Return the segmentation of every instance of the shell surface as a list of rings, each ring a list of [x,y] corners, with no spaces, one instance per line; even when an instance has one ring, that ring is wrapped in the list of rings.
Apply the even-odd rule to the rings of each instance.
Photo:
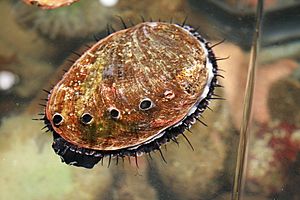
[[[130,156],[156,149],[162,144],[183,132],[205,109],[216,84],[216,74],[217,68],[214,56],[207,44],[194,29],[187,26],[182,27],[179,25],[160,22],[145,22],[124,30],[116,32],[99,41],[88,50],[73,64],[69,70],[51,91],[46,108],[46,123],[54,133],[54,140],[53,147],[66,163],[90,168],[98,161],[105,156]]]
[[[45,9],[53,9],[64,6],[67,6],[79,0],[24,0],[22,1],[30,5],[37,5],[37,6],[42,8]]]

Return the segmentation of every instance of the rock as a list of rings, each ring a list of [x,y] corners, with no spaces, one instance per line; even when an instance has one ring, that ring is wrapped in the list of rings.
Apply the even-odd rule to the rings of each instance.
[[[232,114],[233,122],[237,130],[239,130],[241,124],[243,112],[243,106],[246,84],[248,69],[248,64],[249,56],[245,53],[238,47],[232,44],[224,43],[214,47],[215,53],[218,57],[224,58],[229,56],[229,58],[218,62],[221,69],[225,70],[224,74],[225,78],[220,80],[222,85],[224,86],[225,93],[224,94],[227,101]],[[258,66],[256,75],[256,79],[254,91],[253,112],[253,117],[255,121],[261,123],[265,123],[269,121],[270,117],[267,100],[268,99],[269,91],[273,83],[289,75],[298,65],[294,60],[288,59],[282,59],[275,62],[263,65]]]
[[[115,181],[112,190],[112,200],[140,200],[149,199],[154,200],[158,199],[157,191],[154,188],[149,182],[148,171],[148,167],[143,157],[138,157],[138,168],[136,165],[134,157],[130,159],[130,163],[127,162],[127,158],[125,158],[125,163],[120,160],[118,166],[111,168],[114,173]]]
[[[268,65],[259,66],[256,77],[258,77],[257,78],[254,90],[253,113],[254,120],[260,123],[266,123],[271,120],[268,105],[268,96],[272,94],[270,90],[270,89],[275,82],[287,76],[297,67],[297,63],[293,60],[287,59],[283,59],[272,63],[266,64]]]
[[[6,19],[0,21],[0,26],[4,28],[0,32],[0,55],[7,57],[13,57],[17,58],[21,55],[30,59],[50,59],[53,55],[55,51],[54,44],[52,43],[48,43],[31,29],[27,30],[22,29],[16,22],[12,11],[15,5],[11,5],[11,1],[0,1],[0,11],[2,18]]]
[[[174,22],[181,23],[187,15],[184,8],[187,8],[187,2],[184,0],[175,0],[171,1],[167,0],[153,0],[145,7],[145,2],[137,0],[128,0],[126,1],[120,1],[116,6],[120,12],[118,15],[122,16],[126,20],[131,20],[135,24],[142,21],[141,16],[148,22],[151,18],[154,21],[158,21],[158,17],[159,18],[164,21],[170,21],[172,17]],[[170,17],[170,12],[172,14]]]
[[[268,99],[269,111],[272,119],[274,120],[278,120],[287,122],[291,124],[293,124],[300,127],[300,106],[299,101],[300,103],[300,81],[296,79],[291,77],[287,77],[278,81],[271,86],[269,94],[270,94]]]
[[[52,138],[46,135],[41,135],[43,131],[40,131],[42,124],[32,120],[32,115],[26,114],[21,114],[17,116],[12,116],[3,120],[0,130],[0,168],[1,172],[0,179],[0,199],[49,199],[53,200],[58,199],[101,199],[111,186],[112,180],[112,176],[109,169],[101,167],[88,171],[69,166],[62,164],[51,148],[51,144]]]
[[[36,93],[40,92],[44,84],[44,80],[46,80],[53,71],[53,67],[47,63],[40,61],[31,60],[26,58],[20,58],[17,62],[8,66],[8,68],[16,74],[19,78],[19,83],[13,88],[13,92],[18,96],[22,98],[30,98],[35,97]]]
[[[114,12],[116,12],[114,8],[105,7],[100,4],[98,0],[91,0],[87,1],[80,1],[67,7],[63,7],[58,9],[50,10],[42,10],[36,7],[32,7],[28,6],[23,3],[18,3],[14,6],[16,11],[14,13],[19,24],[28,29],[34,30],[52,40],[60,38],[66,40],[64,39],[84,38],[90,36],[90,37],[102,31],[106,30],[107,24],[110,20]]]
[[[249,148],[249,155],[247,171],[246,187],[248,192],[262,194],[266,196],[273,196],[282,192],[290,180],[288,177],[292,165],[297,161],[297,157],[300,151],[300,128],[286,122],[272,121],[267,124],[258,124],[252,128],[252,136]],[[300,176],[298,176],[299,180]]]

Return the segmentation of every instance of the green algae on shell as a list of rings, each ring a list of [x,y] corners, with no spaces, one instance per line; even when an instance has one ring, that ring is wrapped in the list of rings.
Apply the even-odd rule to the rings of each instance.
[[[54,140],[53,147],[56,153],[60,155],[63,161],[69,164],[91,168],[105,156],[113,157],[136,156],[156,150],[160,150],[160,145],[172,140],[176,141],[176,137],[192,125],[205,109],[212,97],[214,88],[217,84],[217,66],[215,57],[207,42],[191,27],[161,22],[144,22],[123,30],[118,31],[99,41],[88,50],[73,64],[69,70],[55,86],[49,94],[45,112],[45,123],[54,134]]]

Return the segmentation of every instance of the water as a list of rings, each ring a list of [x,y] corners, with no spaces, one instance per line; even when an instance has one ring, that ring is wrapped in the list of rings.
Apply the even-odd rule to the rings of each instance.
[[[252,38],[254,31],[256,1],[207,1],[185,0],[119,1],[115,6],[105,7],[97,1],[81,1],[71,6],[48,11],[24,5],[21,1],[0,1],[1,16],[0,45],[0,73],[10,72],[10,89],[0,86],[0,199],[163,199],[212,199],[217,200],[230,199],[235,175],[239,136],[242,120],[244,99]],[[141,22],[140,14],[147,20],[163,20],[181,23],[188,14],[187,23],[195,27],[200,27],[199,32],[214,44],[226,38],[226,41],[213,48],[218,58],[227,58],[218,62],[220,68],[226,72],[220,72],[225,78],[219,81],[225,88],[219,88],[216,92],[227,100],[212,102],[211,109],[204,112],[203,119],[207,126],[197,123],[186,134],[193,146],[194,152],[182,135],[178,138],[179,146],[174,142],[162,147],[163,154],[167,162],[165,163],[158,152],[152,154],[152,159],[144,155],[138,159],[138,169],[134,159],[119,160],[116,166],[116,159],[112,159],[108,169],[108,158],[90,170],[64,165],[51,148],[52,138],[51,133],[42,131],[43,122],[30,120],[44,109],[37,104],[45,103],[39,99],[48,97],[41,89],[48,89],[59,80],[63,73],[62,69],[70,67],[70,63],[66,59],[77,59],[76,55],[72,55],[71,51],[81,52],[85,50],[84,44],[94,43],[93,34],[100,38],[106,35],[107,22],[117,30],[122,27],[122,23],[116,15],[121,16],[127,24]],[[251,122],[248,127],[250,140],[245,165],[244,189],[240,195],[240,199],[262,199],[295,200],[300,198],[297,186],[300,182],[299,170],[300,130],[300,114],[299,38],[299,3],[295,1],[281,1],[265,1],[265,10],[261,41],[255,80]]]

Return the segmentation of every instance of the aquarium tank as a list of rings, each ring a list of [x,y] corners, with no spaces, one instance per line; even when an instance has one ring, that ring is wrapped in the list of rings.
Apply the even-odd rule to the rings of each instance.
[[[0,5],[0,133],[0,199],[10,200],[28,200],[41,199],[61,200],[68,199],[91,200],[300,200],[300,0],[294,0],[56,0],[1,0]],[[129,93],[145,96],[141,99],[134,95],[125,96]],[[108,63],[113,63],[106,68],[97,74]],[[131,109],[124,109],[133,105],[137,106]],[[93,99],[94,104],[90,105],[89,99]],[[118,83],[122,83],[122,89],[118,88]],[[94,135],[101,134],[100,140]],[[102,105],[115,105],[107,108]]]

